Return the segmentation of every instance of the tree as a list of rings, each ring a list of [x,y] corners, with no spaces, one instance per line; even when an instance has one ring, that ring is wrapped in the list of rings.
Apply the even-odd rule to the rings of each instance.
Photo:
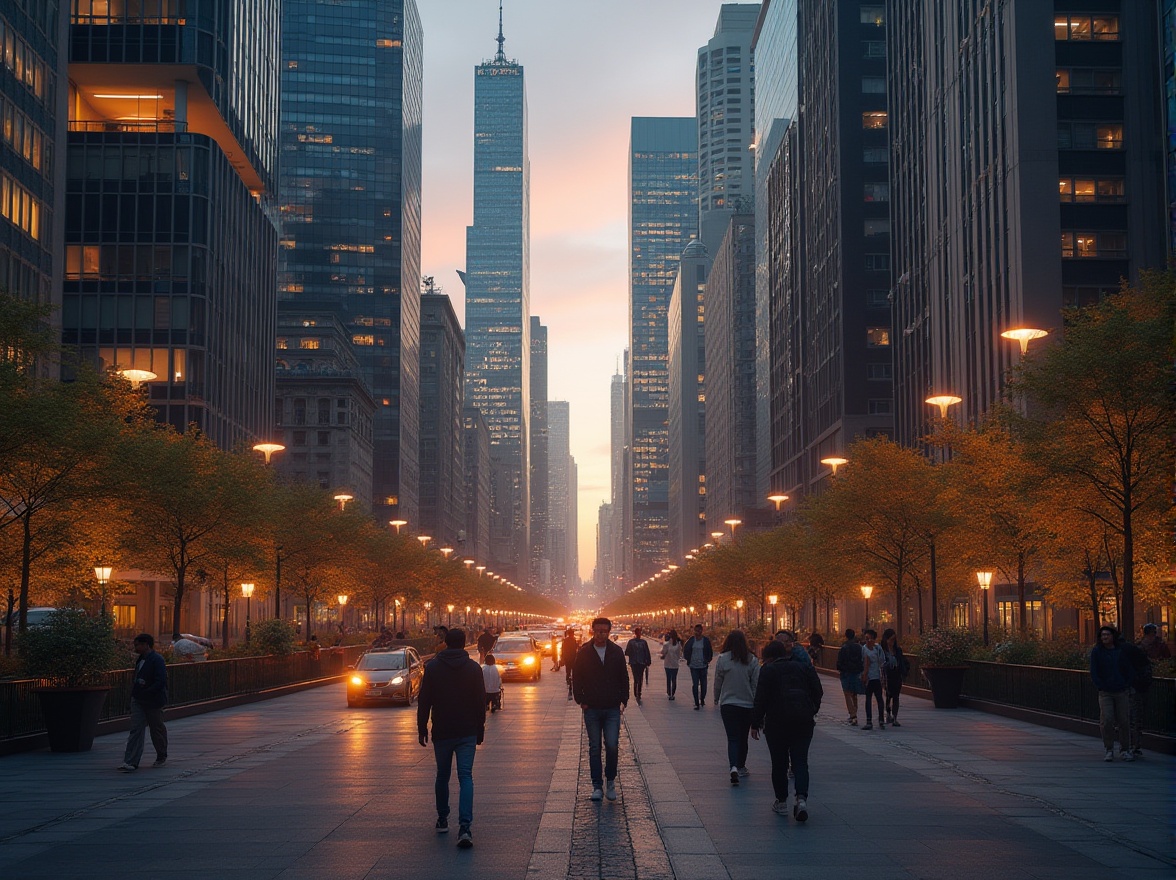
[[[1118,534],[1122,541],[1122,606],[1120,624],[1124,632],[1133,633],[1136,592],[1136,539],[1140,522],[1162,517],[1167,507],[1166,491],[1173,472],[1173,434],[1176,387],[1172,382],[1173,327],[1176,316],[1176,279],[1170,274],[1145,274],[1137,288],[1128,287],[1092,306],[1065,311],[1065,337],[1021,364],[1010,387],[1027,400],[1027,414],[1013,421],[1031,456],[1059,480],[1079,482],[1095,490],[1080,508]]]

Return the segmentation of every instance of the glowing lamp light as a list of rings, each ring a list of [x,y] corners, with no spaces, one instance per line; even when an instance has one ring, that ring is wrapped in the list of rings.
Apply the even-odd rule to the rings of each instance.
[[[407,525],[407,521],[403,519],[396,519],[394,520],[390,520],[389,524],[395,528],[398,536],[403,525]]]
[[[1000,335],[1004,338],[1017,341],[1019,343],[1021,355],[1024,356],[1027,352],[1029,342],[1049,335],[1047,330],[1033,328],[1014,328],[1002,332]]]
[[[340,510],[345,510],[345,504],[355,499],[353,495],[344,491],[333,496],[335,501],[339,502]]]
[[[136,369],[122,369],[118,372],[122,377],[129,381],[134,389],[138,389],[142,383],[156,380],[158,377],[156,373],[150,370]]]
[[[744,604],[745,604],[743,599],[738,599],[735,604],[737,609],[741,610],[744,606]]]
[[[98,565],[94,567],[95,577],[100,586],[104,586],[110,581],[112,573],[112,566]]]
[[[938,407],[940,411],[940,418],[946,420],[948,407],[962,402],[962,398],[955,395],[946,394],[942,395],[937,395],[926,398],[925,403]]]
[[[282,444],[278,443],[270,443],[268,442],[255,444],[252,449],[263,454],[266,466],[270,464],[272,455],[275,453],[284,451],[286,447]]]
[[[768,496],[767,495],[767,500],[772,501],[775,505],[776,512],[779,512],[782,504],[789,499],[790,496],[783,494],[773,494]]]
[[[242,596],[248,599],[252,596],[255,590],[255,583],[242,583],[241,588]]]
[[[341,606],[347,606],[349,599],[349,594],[339,594],[337,596],[338,604]]]
[[[822,464],[830,466],[834,475],[836,475],[838,467],[848,463],[848,459],[841,457],[828,457],[820,460]]]
[[[867,600],[871,597],[874,587],[870,585],[862,585],[860,588],[863,598]]]
[[[979,587],[984,590],[988,590],[990,588],[993,576],[993,572],[989,571],[977,571],[976,576]]]
[[[774,594],[768,596],[768,601],[771,606],[776,606],[778,603],[778,595]]]

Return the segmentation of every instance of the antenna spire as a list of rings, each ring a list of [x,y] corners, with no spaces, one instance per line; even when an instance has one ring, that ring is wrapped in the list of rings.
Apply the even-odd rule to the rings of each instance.
[[[506,58],[504,51],[504,44],[505,40],[503,32],[503,1],[499,0],[499,30],[496,40],[498,44],[498,49],[495,58],[496,63],[506,63]]]

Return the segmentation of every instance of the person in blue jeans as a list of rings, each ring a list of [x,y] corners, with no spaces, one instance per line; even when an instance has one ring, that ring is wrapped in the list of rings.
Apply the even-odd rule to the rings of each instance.
[[[585,728],[589,745],[589,764],[592,786],[591,800],[599,801],[606,796],[611,802],[617,798],[615,785],[618,763],[620,718],[627,704],[630,694],[629,676],[624,653],[620,647],[610,640],[611,620],[601,617],[592,622],[593,640],[580,648],[576,656],[572,679],[574,698],[583,710]],[[601,760],[602,740],[605,759],[603,769]]]
[[[435,791],[438,818],[435,827],[438,834],[449,831],[449,783],[453,763],[456,758],[459,787],[459,827],[458,848],[470,848],[473,844],[471,829],[473,814],[473,765],[477,746],[484,742],[486,707],[486,693],[481,668],[465,650],[465,631],[455,628],[445,634],[446,648],[426,664],[418,699],[418,740],[422,748],[428,744],[430,715],[432,722],[432,736],[437,768]]]
[[[701,623],[694,626],[694,635],[684,644],[683,655],[691,674],[692,693],[694,700],[694,709],[699,710],[706,701],[708,680],[708,667],[713,658],[713,648],[710,639],[703,634],[703,627]]]

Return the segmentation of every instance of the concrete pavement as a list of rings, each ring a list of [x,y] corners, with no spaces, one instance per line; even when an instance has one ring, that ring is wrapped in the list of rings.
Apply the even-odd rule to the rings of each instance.
[[[1176,863],[1173,840],[1176,758],[1149,754],[1142,762],[1104,764],[1098,740],[967,710],[933,710],[925,700],[905,699],[901,728],[867,732],[846,726],[835,680],[822,679],[828,692],[813,746],[809,822],[803,825],[773,814],[767,748],[752,742],[749,777],[733,788],[726,775],[724,735],[716,706],[693,712],[688,681],[673,704],[665,700],[656,666],[642,707],[631,704],[625,716],[618,802],[590,802],[579,712],[566,698],[562,674],[547,672],[539,685],[508,684],[505,710],[488,719],[487,741],[475,760],[475,848],[459,852],[455,836],[433,833],[433,752],[416,744],[414,708],[346,709],[342,684],[171,723],[172,756],[165,768],[150,769],[151,749],[137,774],[119,775],[124,735],[100,736],[90,754],[64,755],[36,752],[0,758],[0,878],[95,878],[166,873],[169,878],[431,878],[714,880],[864,872],[875,878],[1003,876],[1017,878],[1171,877]]]

